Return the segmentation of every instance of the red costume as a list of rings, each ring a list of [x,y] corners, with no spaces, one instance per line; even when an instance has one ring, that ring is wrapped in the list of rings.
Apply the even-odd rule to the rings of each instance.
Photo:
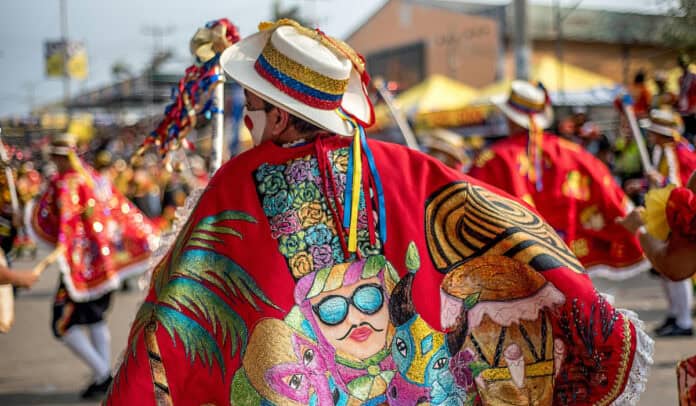
[[[599,272],[610,277],[628,276],[639,270],[649,268],[649,263],[644,259],[638,240],[615,222],[615,218],[624,216],[627,212],[628,200],[605,165],[578,145],[547,133],[543,134],[541,185],[536,185],[529,180],[530,162],[527,154],[528,136],[525,131],[500,141],[481,153],[469,174],[473,177],[497,187],[525,201],[542,215],[563,239],[590,273]]]
[[[383,183],[386,224],[376,214],[380,196],[361,194],[358,221],[358,256],[346,251],[347,231],[341,222],[350,140],[334,136],[286,149],[269,141],[231,160],[216,173],[170,251],[155,270],[149,294],[134,321],[123,363],[107,400],[106,405],[203,404],[265,405],[270,404],[411,405],[423,401],[435,405],[509,401],[585,405],[635,401],[643,381],[651,342],[626,313],[617,312],[595,290],[579,262],[548,225],[519,202],[450,169],[425,155],[389,143],[367,142]],[[496,293],[475,284],[473,276],[487,285],[497,285]],[[515,178],[501,169],[497,175],[507,179]],[[586,193],[596,193],[590,184]]]
[[[123,278],[143,272],[147,267],[153,241],[158,232],[146,217],[129,201],[120,194],[111,183],[83,163],[86,170],[71,170],[56,175],[38,201],[28,212],[31,217],[27,223],[32,234],[45,243],[64,247],[64,254],[57,260],[63,275],[62,281],[71,299],[77,302],[89,301],[115,289]]]

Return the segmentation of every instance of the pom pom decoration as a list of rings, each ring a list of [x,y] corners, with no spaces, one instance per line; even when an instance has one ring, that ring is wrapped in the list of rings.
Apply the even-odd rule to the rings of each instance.
[[[170,151],[182,148],[190,148],[192,144],[185,140],[186,135],[198,122],[199,117],[209,118],[214,113],[219,112],[212,102],[213,91],[217,85],[224,82],[224,76],[219,65],[220,54],[228,47],[239,41],[240,37],[237,29],[227,18],[211,21],[197,31],[190,43],[190,49],[197,62],[187,68],[183,77],[179,80],[178,85],[172,88],[171,103],[165,108],[164,117],[154,130],[149,134],[138,150],[137,155],[141,155],[152,146],[156,146],[162,158]]]
[[[653,189],[648,192],[645,197],[645,211],[643,215],[643,220],[648,234],[660,240],[665,241],[669,237],[670,229],[667,219],[666,206],[671,193],[675,185],[669,185],[665,188]]]

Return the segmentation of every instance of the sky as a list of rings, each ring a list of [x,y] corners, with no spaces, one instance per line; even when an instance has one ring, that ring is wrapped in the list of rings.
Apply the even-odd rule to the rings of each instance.
[[[117,61],[124,62],[136,70],[141,69],[152,54],[154,46],[153,38],[145,34],[148,28],[159,27],[169,32],[162,40],[162,47],[174,50],[177,60],[185,63],[189,62],[188,41],[197,29],[210,20],[226,17],[239,27],[242,37],[255,32],[258,22],[269,19],[271,14],[271,0],[67,0],[68,34],[69,39],[84,42],[88,53],[90,74],[86,81],[72,82],[71,89],[72,94],[106,85],[112,82],[111,67]],[[60,0],[0,0],[0,117],[28,112],[31,105],[40,105],[59,100],[62,96],[62,81],[55,79],[48,79],[44,77],[43,41],[60,38],[59,6]],[[386,0],[284,0],[283,7],[299,6],[305,19],[316,21],[327,34],[342,38],[349,34],[384,4]],[[653,13],[665,0],[581,0],[580,7],[601,9],[610,4],[611,9]],[[505,4],[505,0],[477,0],[482,3]],[[573,6],[579,0],[561,0],[562,5]],[[537,0],[532,3],[552,5],[555,0]]]

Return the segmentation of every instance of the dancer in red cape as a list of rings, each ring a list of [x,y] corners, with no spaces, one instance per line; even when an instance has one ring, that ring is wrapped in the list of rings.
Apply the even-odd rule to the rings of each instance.
[[[595,291],[581,264],[545,222],[515,199],[452,170],[432,158],[400,146],[366,140],[363,127],[373,121],[371,105],[364,89],[367,79],[363,59],[342,42],[288,20],[262,24],[259,32],[226,49],[221,59],[226,72],[246,89],[245,121],[257,146],[230,161],[215,174],[168,254],[155,269],[149,293],[133,324],[123,363],[110,392],[107,405],[152,404],[316,405],[517,404],[602,404],[635,402],[643,388],[652,351],[650,342],[633,314],[616,310]]]
[[[615,218],[624,216],[630,207],[629,201],[605,165],[578,145],[543,131],[552,124],[552,111],[549,99],[544,89],[522,81],[513,81],[509,97],[494,101],[507,118],[510,136],[494,144],[490,149],[482,151],[469,173],[473,177],[495,186],[523,200],[536,209],[563,239],[591,275],[599,275],[617,279],[629,277],[638,272],[649,269],[649,263],[644,257],[637,240],[614,222]]]
[[[135,206],[117,192],[111,183],[79,160],[76,154],[74,138],[69,134],[59,134],[52,140],[49,152],[59,171],[33,207],[28,208],[27,229],[34,239],[50,245],[60,252],[57,262],[61,272],[59,286],[54,300],[52,328],[55,336],[62,341],[94,371],[94,382],[81,394],[86,398],[103,394],[111,382],[110,335],[103,316],[110,304],[110,292],[119,287],[123,278],[146,271],[151,250],[156,242],[157,231]],[[87,325],[91,340],[80,326]]]

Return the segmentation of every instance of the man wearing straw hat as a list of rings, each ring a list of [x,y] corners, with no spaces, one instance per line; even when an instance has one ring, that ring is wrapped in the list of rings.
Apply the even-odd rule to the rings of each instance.
[[[627,213],[628,200],[603,163],[577,145],[544,131],[552,124],[553,116],[552,106],[544,88],[525,81],[513,81],[509,96],[492,100],[507,118],[510,136],[498,142],[480,154],[469,174],[476,178],[489,183],[523,200],[536,209],[553,227],[587,269],[589,273],[614,278],[624,278],[649,268],[649,262],[645,260],[637,240],[614,222],[615,218],[623,216]]]
[[[652,162],[655,169],[647,174],[649,185],[651,189],[666,187],[678,187],[687,185],[690,176],[696,169],[696,154],[690,144],[682,138],[683,127],[679,115],[670,110],[659,110],[655,109],[650,112],[649,118],[641,121],[641,125],[647,132],[648,139],[653,146]],[[692,284],[690,278],[677,281],[663,278],[662,283],[669,306],[667,317],[663,324],[655,330],[655,334],[660,337],[679,336],[693,336],[693,322],[691,316],[693,300]]]
[[[50,141],[49,152],[51,159],[57,167],[57,173],[33,207],[28,206],[26,224],[28,232],[35,240],[56,248],[49,257],[57,262],[61,274],[53,305],[52,328],[54,335],[90,367],[94,380],[81,394],[84,399],[104,394],[111,381],[111,358],[110,335],[104,316],[110,305],[110,292],[117,288],[123,278],[145,271],[157,232],[137,208],[115,190],[112,184],[81,161],[77,155],[74,137],[70,134],[58,134]],[[38,268],[45,268],[49,260],[45,259]]]
[[[475,283],[466,277],[471,259],[505,255],[512,264],[527,266],[558,291],[547,327],[529,334],[553,338],[564,344],[541,350],[545,357],[558,349],[557,377],[545,394],[557,404],[574,399],[580,404],[631,402],[642,389],[652,345],[631,314],[616,311],[595,292],[581,265],[546,224],[514,199],[503,196],[420,153],[395,145],[366,140],[363,128],[374,120],[366,89],[368,79],[363,58],[344,43],[289,20],[260,24],[260,30],[224,51],[221,60],[226,73],[246,89],[245,121],[257,146],[226,163],[213,177],[169,252],[154,270],[150,292],[135,318],[124,359],[105,404],[363,405],[468,404],[476,403],[478,383],[501,379],[507,397],[521,404],[530,394],[523,384],[541,373],[553,381],[553,359],[536,369],[516,368],[513,384],[504,358],[455,357],[464,344],[457,338],[475,335],[459,324],[451,342],[445,342],[443,320],[466,319],[466,311],[491,307],[487,299],[471,295],[449,299],[444,307],[438,299],[445,274],[458,270],[454,285],[475,291]],[[496,340],[480,336],[481,353],[496,354]],[[518,327],[509,307],[502,305],[499,319]],[[515,294],[503,284],[496,298],[498,306]],[[534,319],[544,309],[533,305],[518,309]],[[516,366],[536,363],[529,355],[515,354]],[[396,288],[407,273],[414,289]],[[480,378],[481,371],[496,366],[495,372]]]

